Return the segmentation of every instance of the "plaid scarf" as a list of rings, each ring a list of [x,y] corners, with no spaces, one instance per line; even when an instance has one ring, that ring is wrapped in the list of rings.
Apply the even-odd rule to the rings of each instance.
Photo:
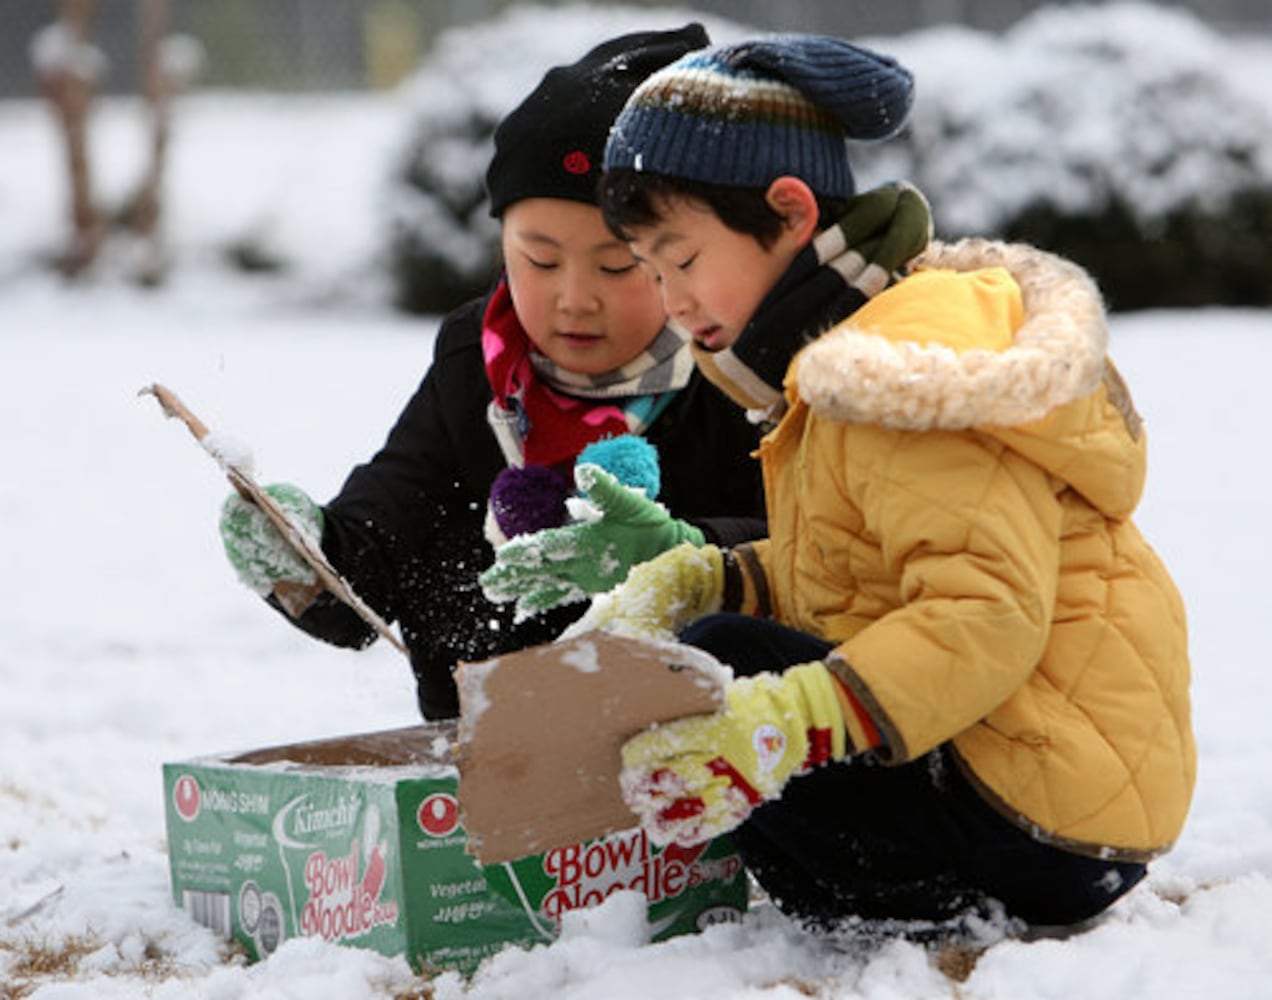
[[[582,448],[593,441],[629,433],[641,435],[692,377],[693,361],[686,340],[666,326],[642,353],[622,367],[594,376],[564,370],[534,348],[515,313],[507,282],[502,281],[492,296],[483,319],[482,343],[486,372],[494,395],[487,416],[510,466],[535,465],[557,466],[572,461]]]
[[[694,343],[693,358],[704,375],[743,408],[756,412],[757,423],[775,422],[784,410],[782,383],[792,357],[805,345],[888,286],[907,263],[927,246],[933,231],[928,203],[917,189],[903,181],[876,188],[851,199],[845,215],[806,246],[762,302],[732,347],[713,353]]]

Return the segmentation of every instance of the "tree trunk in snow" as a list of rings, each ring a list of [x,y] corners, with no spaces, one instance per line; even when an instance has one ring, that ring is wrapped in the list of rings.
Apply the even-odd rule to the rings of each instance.
[[[68,181],[69,213],[72,230],[68,247],[60,257],[59,267],[68,277],[76,277],[88,269],[96,258],[104,233],[103,219],[93,200],[87,128],[94,90],[101,73],[100,58],[90,40],[91,26],[97,0],[60,0],[58,23],[45,32],[46,47],[36,55],[36,70],[43,91],[51,102],[63,135]]]
[[[169,0],[141,0],[139,27],[139,63],[142,75],[141,86],[149,117],[150,147],[147,167],[129,207],[129,225],[141,242],[135,276],[142,284],[153,285],[162,282],[166,266],[161,230],[162,189],[170,131],[172,100],[175,88],[173,75],[164,63],[163,44],[168,31]]]

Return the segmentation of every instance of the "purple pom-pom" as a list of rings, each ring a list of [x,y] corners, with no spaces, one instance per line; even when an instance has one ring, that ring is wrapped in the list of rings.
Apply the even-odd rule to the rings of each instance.
[[[489,502],[490,512],[504,537],[510,539],[518,535],[560,526],[565,522],[567,514],[565,502],[570,488],[563,476],[547,466],[530,465],[522,468],[508,467],[501,471],[492,484]]]

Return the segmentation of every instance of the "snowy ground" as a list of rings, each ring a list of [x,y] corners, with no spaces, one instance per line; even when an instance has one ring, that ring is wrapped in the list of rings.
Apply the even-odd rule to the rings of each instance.
[[[396,316],[378,304],[382,288],[365,266],[375,246],[376,170],[399,137],[400,111],[391,98],[284,101],[208,96],[190,102],[179,132],[171,195],[178,266],[169,288],[144,293],[111,276],[72,291],[30,265],[32,251],[53,245],[60,210],[55,140],[40,105],[0,102],[0,518],[6,526],[0,608],[0,994],[55,1000],[143,997],[213,1000],[346,1000],[430,995],[401,961],[309,940],[289,942],[268,961],[250,967],[226,958],[212,937],[173,906],[169,892],[159,767],[163,760],[415,722],[409,670],[387,645],[358,655],[322,646],[288,628],[235,582],[218,546],[215,514],[227,487],[185,432],[136,391],[156,379],[176,390],[209,424],[251,445],[263,479],[291,479],[323,498],[377,445],[430,360],[434,321]],[[621,898],[552,946],[497,955],[469,985],[448,974],[430,985],[438,1000],[556,997],[596,1000],[663,998],[1094,1000],[1272,997],[1272,741],[1266,565],[1272,546],[1268,507],[1272,481],[1256,431],[1266,425],[1265,378],[1272,361],[1272,313],[1220,310],[1117,317],[1113,350],[1150,428],[1151,475],[1139,522],[1175,572],[1190,607],[1200,779],[1191,819],[1176,850],[1096,928],[1064,941],[1004,942],[989,949],[964,983],[948,980],[918,947],[898,942],[872,948],[829,947],[760,906],[742,925],[646,946]],[[217,246],[265,224],[301,267],[291,278],[256,282],[230,276],[212,262]],[[131,108],[107,107],[100,126],[107,188],[129,175]],[[323,138],[336,135],[341,153],[314,157]]]

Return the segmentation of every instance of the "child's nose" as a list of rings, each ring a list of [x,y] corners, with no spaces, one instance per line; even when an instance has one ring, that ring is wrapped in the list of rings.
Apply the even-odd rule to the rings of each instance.
[[[558,306],[565,312],[581,312],[592,311],[598,306],[599,300],[594,284],[587,276],[576,271],[566,270],[558,290]]]
[[[679,282],[664,280],[660,286],[665,310],[670,315],[674,317],[688,315],[693,305],[693,299]]]

